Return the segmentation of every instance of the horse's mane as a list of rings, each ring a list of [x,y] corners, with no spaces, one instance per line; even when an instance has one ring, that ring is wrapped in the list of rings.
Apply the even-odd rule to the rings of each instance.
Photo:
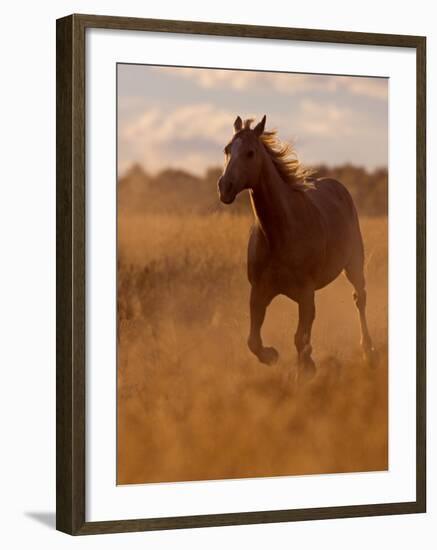
[[[313,187],[311,179],[316,171],[303,167],[297,157],[296,152],[292,145],[282,141],[278,138],[276,129],[272,131],[264,131],[260,139],[282,179],[288,183],[296,189],[304,190]],[[244,128],[249,130],[253,119],[248,119],[244,121]]]

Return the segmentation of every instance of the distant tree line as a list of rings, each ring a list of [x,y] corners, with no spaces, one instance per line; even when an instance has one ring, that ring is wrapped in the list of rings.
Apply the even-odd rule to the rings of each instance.
[[[235,214],[250,212],[250,203],[247,193],[242,193],[231,208],[221,204],[217,195],[217,181],[222,172],[221,168],[216,167],[208,169],[202,178],[180,169],[166,169],[153,176],[149,175],[141,166],[135,165],[120,178],[118,184],[118,204],[120,211],[127,211],[145,212],[149,211],[170,213],[191,212],[199,214],[206,214],[222,210],[231,211]],[[314,167],[315,172],[314,177],[329,177],[341,181],[349,190],[361,215],[372,216],[378,216],[387,215],[388,207],[388,176],[387,169],[383,168],[377,169],[371,172],[362,167],[345,164],[334,167],[322,165]]]

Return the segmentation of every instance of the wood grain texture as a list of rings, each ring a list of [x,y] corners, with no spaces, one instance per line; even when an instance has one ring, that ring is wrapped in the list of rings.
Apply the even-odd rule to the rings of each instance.
[[[425,37],[275,27],[161,20],[88,15],[73,15],[57,20],[57,91],[56,100],[57,118],[56,167],[57,189],[56,209],[57,215],[57,355],[56,386],[57,396],[56,415],[57,458],[56,462],[57,530],[76,535],[262,523],[401,514],[424,512],[426,508],[426,273],[426,43]],[[85,412],[85,291],[86,287],[85,202],[85,29],[98,28],[288,40],[292,40],[415,48],[417,57],[417,362],[417,399],[416,498],[414,502],[224,514],[96,522],[86,522]]]
[[[56,274],[56,299],[57,321],[56,346],[57,359],[56,380],[56,437],[57,441],[56,464],[56,486],[57,508],[56,520],[58,529],[71,532],[71,521],[72,511],[70,497],[72,482],[72,445],[69,428],[73,412],[69,396],[71,385],[72,354],[71,343],[71,307],[72,303],[71,252],[72,247],[71,214],[71,195],[72,183],[68,169],[72,164],[71,126],[72,122],[71,111],[72,70],[71,61],[72,33],[71,22],[57,21],[57,56],[56,79],[57,83],[56,110],[57,119],[56,128],[57,134],[56,139],[57,155],[56,172],[57,186],[56,209],[56,245],[57,249]]]
[[[57,529],[73,534],[85,523],[85,146],[84,103],[85,99],[84,80],[84,42],[75,18],[69,17],[57,21],[57,148],[56,152],[57,198],[57,350],[57,419],[56,423],[57,443]]]
[[[177,517],[95,522],[88,522],[75,534],[81,535],[160,530],[242,525],[251,524],[274,523],[331,519],[342,519],[355,517],[406,514],[420,512],[416,502],[399,503],[317,508],[253,512]]]
[[[418,507],[422,512],[426,512],[426,470],[427,466],[426,457],[426,38],[422,37],[417,39],[416,54],[416,85],[417,93],[416,116],[416,197],[417,202],[416,221],[416,251],[417,255],[416,264],[416,299],[417,303],[416,338],[416,496]]]
[[[103,16],[78,14],[73,16],[79,20],[81,25],[87,27],[113,29],[192,34],[219,36],[255,38],[282,40],[292,40],[366,45],[375,45],[416,48],[419,37],[408,35],[402,35],[310,29],[246,25],[222,23],[163,20],[125,17]]]

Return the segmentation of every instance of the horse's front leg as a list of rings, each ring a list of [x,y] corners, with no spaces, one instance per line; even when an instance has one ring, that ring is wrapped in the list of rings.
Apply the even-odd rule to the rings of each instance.
[[[268,292],[260,286],[256,285],[251,287],[250,304],[250,332],[248,340],[248,347],[258,358],[260,362],[267,364],[273,364],[277,362],[279,355],[276,349],[272,347],[264,347],[262,342],[261,333],[261,328],[264,321],[266,310],[267,307],[273,298],[272,294]]]
[[[299,376],[302,375],[306,378],[311,378],[315,373],[315,364],[311,356],[312,352],[311,339],[311,333],[313,322],[315,318],[315,296],[313,290],[305,290],[298,299],[299,313],[299,320],[297,330],[295,336],[295,344],[298,355],[298,360]]]

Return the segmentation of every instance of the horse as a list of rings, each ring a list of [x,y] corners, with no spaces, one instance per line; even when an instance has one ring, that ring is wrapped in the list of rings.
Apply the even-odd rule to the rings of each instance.
[[[247,274],[250,285],[250,331],[247,343],[251,352],[264,364],[275,364],[279,357],[277,349],[263,345],[261,331],[267,308],[276,295],[284,295],[298,304],[299,319],[294,341],[298,359],[298,373],[311,379],[317,371],[312,357],[311,332],[315,316],[315,292],[331,283],[344,271],[354,290],[353,295],[359,315],[361,331],[361,346],[365,360],[372,363],[375,354],[366,319],[366,285],[364,271],[364,248],[357,211],[349,191],[339,181],[329,178],[315,178],[314,173],[302,167],[291,145],[280,141],[276,131],[265,131],[266,115],[252,130],[253,119],[242,120],[240,116],[235,119],[233,137],[225,147],[225,166],[217,184],[220,201],[227,205],[233,203],[237,195],[245,189],[249,191],[254,218],[247,249]]]

